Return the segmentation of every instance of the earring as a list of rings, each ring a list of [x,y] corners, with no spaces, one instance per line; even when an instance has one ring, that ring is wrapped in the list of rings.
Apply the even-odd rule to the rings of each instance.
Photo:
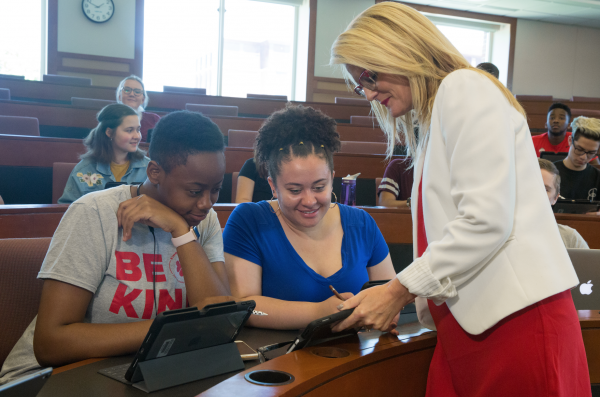
[[[337,195],[332,191],[333,196],[334,194],[335,202],[333,206],[330,206],[330,208],[335,208],[335,205],[336,207],[338,203],[337,202]]]
[[[278,208],[275,212],[275,210],[273,210],[273,207],[270,203],[270,211],[277,216],[278,216],[278,212],[280,212],[280,208],[278,202]],[[271,199],[270,200],[271,203],[275,200],[274,193],[273,191],[273,195]]]

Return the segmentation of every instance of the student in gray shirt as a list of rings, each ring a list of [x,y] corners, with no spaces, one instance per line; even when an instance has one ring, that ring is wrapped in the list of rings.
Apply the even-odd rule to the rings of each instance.
[[[0,385],[43,367],[56,367],[89,358],[113,356],[136,352],[157,313],[189,306],[202,307],[206,304],[231,299],[225,272],[221,228],[212,205],[217,201],[225,170],[223,135],[213,122],[198,113],[179,111],[162,118],[154,129],[146,181],[140,186],[123,186],[84,195],[69,207],[54,235],[38,276],[44,283],[38,314],[10,353],[0,372]]]

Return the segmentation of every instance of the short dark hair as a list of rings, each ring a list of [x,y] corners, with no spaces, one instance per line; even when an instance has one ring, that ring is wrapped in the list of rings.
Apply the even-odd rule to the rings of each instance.
[[[477,65],[477,68],[485,71],[492,75],[498,79],[499,77],[499,69],[492,63],[488,62],[484,62]]]
[[[132,108],[123,104],[111,104],[104,107],[97,115],[98,126],[90,131],[90,132],[83,142],[88,149],[86,153],[80,156],[81,159],[89,158],[99,163],[110,164],[114,153],[111,139],[105,134],[108,128],[114,130],[122,123],[124,118],[128,116],[139,116],[137,112]],[[128,154],[128,160],[139,160],[145,156],[145,152],[138,148],[136,152]]]
[[[570,121],[572,118],[571,109],[566,105],[562,103],[556,102],[558,103],[553,103],[549,108],[547,114],[548,114],[554,109],[563,109],[568,115]]]
[[[167,174],[176,167],[186,164],[188,156],[200,152],[224,152],[224,138],[218,126],[208,118],[199,113],[183,110],[171,113],[161,118],[153,129],[149,152],[150,159],[157,162]]]
[[[266,120],[259,130],[256,140],[254,157],[259,175],[265,178],[269,176],[275,181],[280,171],[281,164],[291,160],[292,156],[305,157],[313,153],[325,159],[329,168],[333,173],[333,153],[340,150],[341,145],[339,135],[336,129],[336,123],[334,119],[311,107],[297,106],[288,103],[285,108],[274,113]]]

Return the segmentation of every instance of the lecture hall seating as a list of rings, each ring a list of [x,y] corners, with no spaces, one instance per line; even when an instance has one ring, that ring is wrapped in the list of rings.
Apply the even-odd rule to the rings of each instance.
[[[596,118],[600,118],[600,110],[581,109],[577,109],[571,108],[571,113],[573,118],[575,118],[580,116]]]
[[[340,152],[343,153],[369,154],[385,154],[387,150],[387,143],[381,142],[367,142],[345,141],[341,141],[341,148]]]
[[[0,329],[0,367],[33,318],[37,315],[43,282],[37,279],[37,275],[47,252],[51,238],[45,237],[43,238],[0,239],[0,274],[3,274],[0,278],[0,316],[3,320]]]
[[[163,92],[174,93],[192,94],[195,95],[206,95],[206,89],[204,88],[193,88],[187,87],[167,86],[163,86]]]
[[[596,97],[591,97],[577,96],[573,96],[571,99],[572,102],[579,102],[596,103],[600,103],[600,98]]]
[[[57,204],[59,199],[62,195],[70,174],[73,170],[77,163],[72,163],[54,162],[52,168],[52,203]]]
[[[350,119],[350,123],[353,125],[365,126],[374,127],[379,127],[379,124],[376,118],[371,116],[351,116]]]
[[[10,89],[0,88],[0,100],[9,100],[11,99],[10,94]]]
[[[84,86],[91,86],[92,82],[91,78],[85,78],[69,76],[58,75],[48,74],[44,74],[43,77],[43,82],[55,84],[73,85]]]
[[[250,93],[246,95],[247,98],[252,99],[277,100],[280,101],[287,101],[288,97],[285,95],[274,95],[256,94],[252,94]]]
[[[90,109],[99,110],[110,104],[118,103],[114,100],[107,100],[87,98],[72,97],[71,100],[72,105],[77,107]]]
[[[358,106],[369,107],[371,106],[369,101],[368,101],[364,98],[359,98],[335,97],[335,104],[346,105],[351,105]]]
[[[32,117],[10,116],[6,116],[0,115],[0,134],[20,135],[35,136],[40,137],[39,123],[37,118]]]
[[[258,131],[236,130],[228,130],[228,147],[236,147],[253,148],[256,138],[258,135]]]
[[[231,116],[236,117],[238,116],[239,108],[236,106],[212,105],[202,104],[197,104],[189,103],[185,105],[185,109],[189,111],[198,112],[204,115],[209,116]]]

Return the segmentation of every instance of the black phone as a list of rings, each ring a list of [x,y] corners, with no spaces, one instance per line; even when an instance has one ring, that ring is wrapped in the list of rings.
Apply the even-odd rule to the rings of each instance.
[[[373,280],[367,282],[361,287],[361,291],[372,287],[386,284],[391,280]]]
[[[288,350],[287,353],[330,340],[344,336],[355,334],[358,332],[358,329],[350,329],[335,333],[332,330],[332,325],[349,317],[355,309],[351,309],[347,309],[316,320],[312,321],[294,341]]]

